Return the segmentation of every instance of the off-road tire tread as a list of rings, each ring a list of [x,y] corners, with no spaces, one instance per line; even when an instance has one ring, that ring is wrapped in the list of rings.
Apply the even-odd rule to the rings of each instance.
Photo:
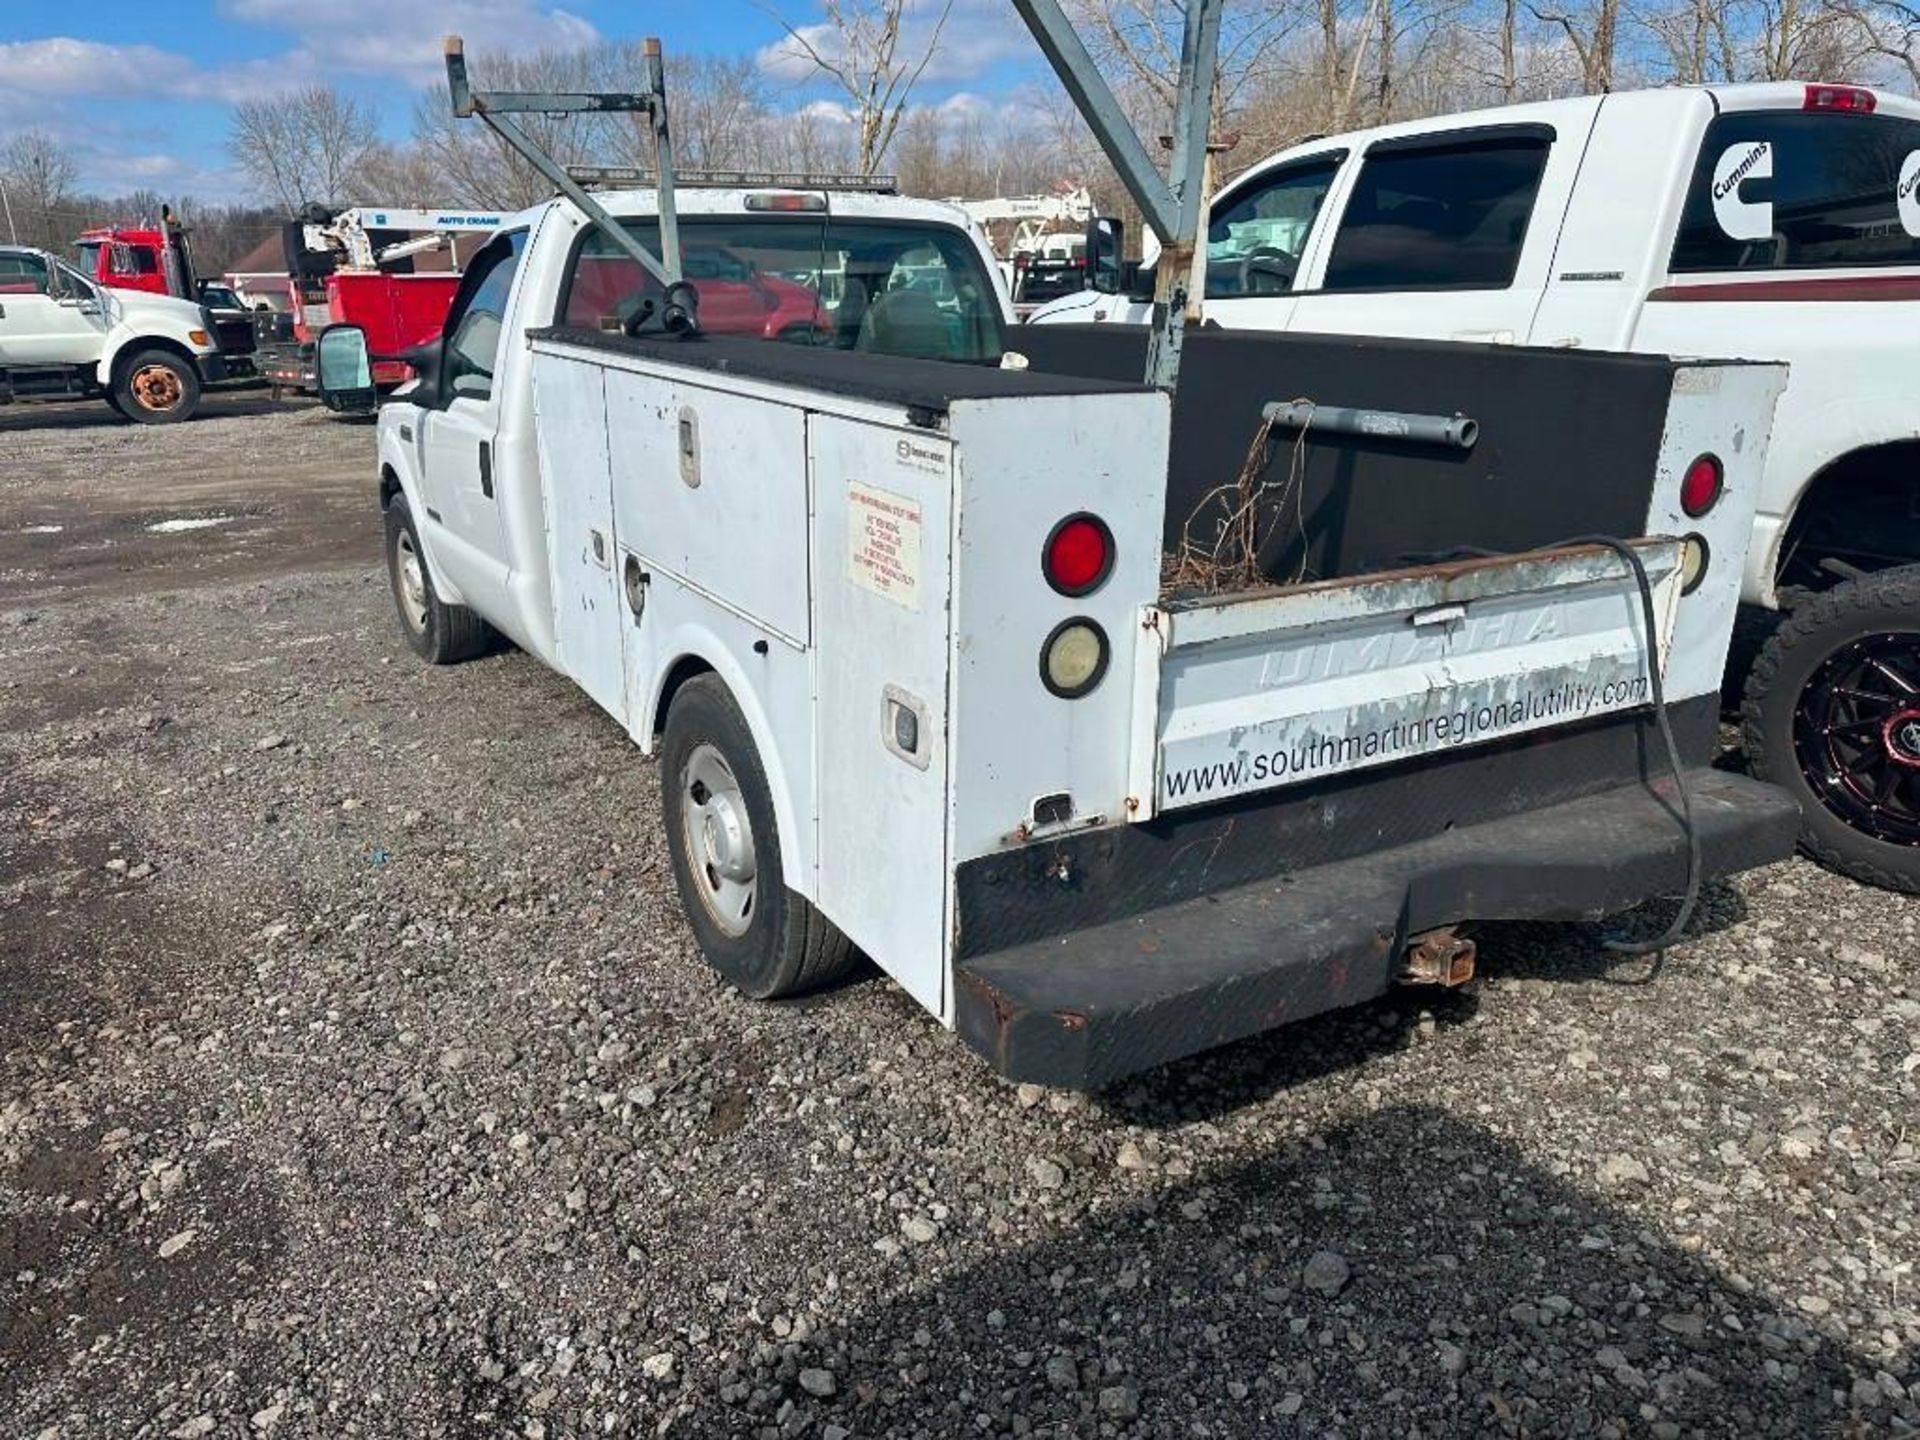
[[[1858,608],[1899,608],[1912,614],[1920,627],[1920,566],[1905,566],[1842,583],[1797,606],[1776,628],[1759,651],[1746,682],[1741,710],[1743,745],[1753,774],[1779,785],[1791,776],[1790,794],[1805,788],[1796,757],[1791,752],[1791,726],[1785,755],[1772,754],[1766,735],[1766,711],[1779,683],[1781,669],[1791,663],[1796,646],[1819,643],[1820,634]],[[1867,853],[1859,854],[1824,837],[1803,818],[1799,839],[1800,850],[1823,866],[1867,884],[1898,893],[1920,894],[1920,873],[1908,875],[1889,870]],[[1877,846],[1883,843],[1862,834],[1861,844]],[[1788,704],[1797,704],[1798,694],[1788,697]]]

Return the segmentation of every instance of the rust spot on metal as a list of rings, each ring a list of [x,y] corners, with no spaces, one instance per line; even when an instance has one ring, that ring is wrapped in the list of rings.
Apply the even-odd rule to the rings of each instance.
[[[1129,795],[1125,801],[1125,807],[1129,813],[1137,813],[1141,803],[1138,797]]]
[[[1077,1012],[1067,1011],[1056,1011],[1053,1016],[1061,1025],[1063,1029],[1072,1032],[1084,1030],[1088,1024],[1088,1018],[1084,1015]]]
[[[1456,926],[1443,926],[1412,937],[1403,956],[1398,978],[1402,983],[1438,985],[1451,988],[1466,984],[1474,975],[1477,946],[1471,938],[1459,934]]]

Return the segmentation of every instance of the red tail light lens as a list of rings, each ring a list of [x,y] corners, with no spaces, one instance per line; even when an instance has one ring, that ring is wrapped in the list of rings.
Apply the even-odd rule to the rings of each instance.
[[[1719,500],[1724,490],[1724,472],[1721,462],[1713,454],[1705,454],[1694,460],[1685,472],[1680,489],[1680,503],[1685,514],[1693,518],[1704,516]]]
[[[1871,114],[1875,111],[1877,101],[1872,91],[1860,87],[1810,84],[1805,87],[1803,110],[1808,111]]]
[[[1100,587],[1111,573],[1116,555],[1112,533],[1104,522],[1090,513],[1082,512],[1064,518],[1051,530],[1043,550],[1042,565],[1044,577],[1056,592],[1069,597],[1085,596]]]

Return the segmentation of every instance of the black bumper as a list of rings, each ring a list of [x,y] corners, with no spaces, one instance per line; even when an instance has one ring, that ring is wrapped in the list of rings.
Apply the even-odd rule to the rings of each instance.
[[[1432,928],[1477,920],[1592,919],[1683,888],[1687,846],[1669,781],[1628,785],[1455,829],[1416,842],[1204,895],[1126,918],[965,959],[956,966],[956,1023],[961,1035],[1010,1079],[1091,1090],[1134,1072],[1382,993],[1392,986],[1408,938]],[[1796,806],[1782,791],[1742,776],[1700,767],[1689,774],[1706,875],[1726,875],[1791,855],[1799,822]]]

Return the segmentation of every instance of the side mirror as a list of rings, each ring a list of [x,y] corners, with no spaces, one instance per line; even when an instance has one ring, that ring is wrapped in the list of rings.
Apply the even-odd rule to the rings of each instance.
[[[330,410],[350,414],[371,412],[377,407],[377,392],[373,379],[364,329],[356,325],[336,324],[321,331],[316,343],[317,389],[323,404]]]
[[[1102,294],[1119,294],[1122,288],[1123,278],[1124,223],[1116,217],[1095,216],[1088,223],[1085,242],[1085,259],[1090,288]]]

